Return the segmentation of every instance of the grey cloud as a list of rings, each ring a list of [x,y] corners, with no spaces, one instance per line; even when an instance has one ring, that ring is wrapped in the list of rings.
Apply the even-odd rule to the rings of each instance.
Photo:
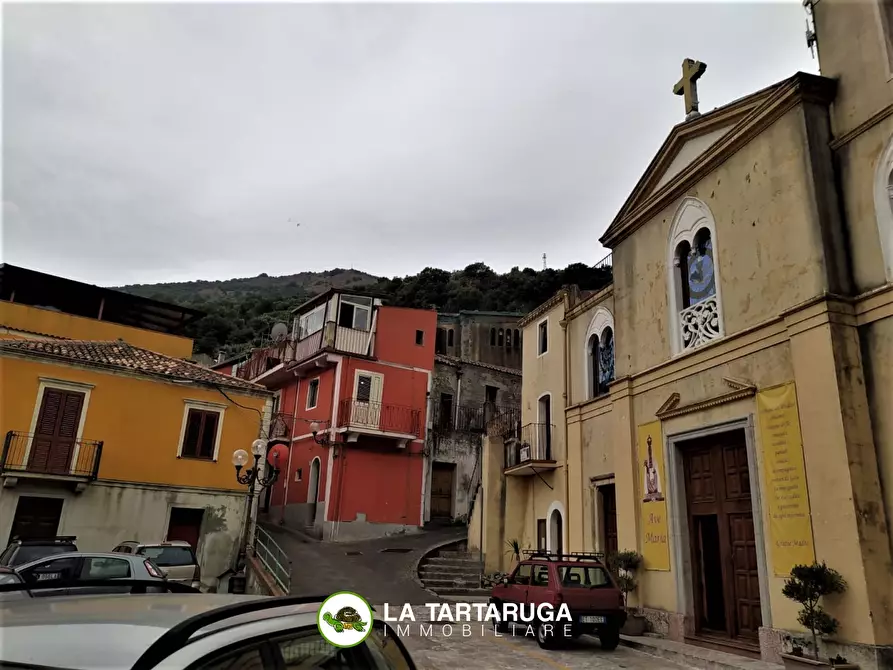
[[[429,265],[455,269],[480,259],[503,271],[514,265],[538,267],[545,251],[552,266],[597,261],[605,253],[596,241],[673,125],[682,119],[682,101],[670,93],[685,56],[709,63],[699,91],[704,111],[801,70],[816,71],[803,40],[804,11],[795,0],[782,4],[416,5],[9,5],[4,8],[4,204],[3,251],[5,260],[101,284],[278,274],[348,265],[378,274],[409,274]]]

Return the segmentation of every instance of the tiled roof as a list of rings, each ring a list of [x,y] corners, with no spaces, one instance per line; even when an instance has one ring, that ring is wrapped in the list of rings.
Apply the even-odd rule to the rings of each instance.
[[[455,357],[439,354],[435,354],[435,362],[441,363],[454,366],[464,365],[468,365],[480,367],[498,372],[515,376],[521,376],[521,371],[516,369]]]
[[[19,341],[0,341],[0,353],[7,351],[63,360],[99,367],[123,370],[158,377],[256,392],[267,392],[264,387],[216,372],[196,364],[167,356],[120,341],[46,340],[23,340]]]
[[[7,324],[0,324],[0,330],[14,331],[20,333],[26,333],[26,334],[55,339],[64,340],[70,339],[61,336],[45,333],[34,331],[27,330],[13,326],[5,325]]]

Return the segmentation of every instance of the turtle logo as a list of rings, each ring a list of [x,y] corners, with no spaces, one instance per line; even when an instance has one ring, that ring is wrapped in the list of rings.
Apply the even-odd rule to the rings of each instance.
[[[343,591],[332,594],[322,604],[318,613],[318,628],[323,638],[335,647],[348,648],[358,645],[363,642],[370,633],[374,617],[371,607],[364,598],[352,592]]]

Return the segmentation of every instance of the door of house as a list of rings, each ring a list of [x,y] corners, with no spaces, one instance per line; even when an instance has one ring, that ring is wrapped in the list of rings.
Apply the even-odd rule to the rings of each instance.
[[[171,510],[166,541],[184,541],[188,542],[195,552],[197,552],[204,512],[204,508],[194,508],[172,507]]]
[[[356,375],[354,393],[354,400],[351,413],[351,424],[376,429],[381,429],[382,411],[382,398],[383,376],[377,373],[358,371]]]
[[[607,554],[617,553],[618,549],[616,499],[615,485],[611,484],[598,487],[598,491],[601,497],[602,521],[602,529],[604,540],[604,552]]]
[[[756,554],[756,548],[745,435],[743,431],[733,431],[685,443],[683,448],[692,560],[696,634],[717,635],[756,645],[761,622],[760,593]]]
[[[547,538],[547,523],[546,519],[537,519],[537,550],[545,552],[548,551]]]
[[[431,518],[452,518],[452,504],[455,473],[455,465],[435,462],[432,467],[431,502]]]
[[[85,395],[81,393],[57,389],[45,388],[30,450],[28,469],[34,471],[61,474],[69,474]]]
[[[43,539],[57,536],[64,502],[63,498],[57,498],[33,496],[19,496],[10,532],[9,540],[15,537],[26,539]]]

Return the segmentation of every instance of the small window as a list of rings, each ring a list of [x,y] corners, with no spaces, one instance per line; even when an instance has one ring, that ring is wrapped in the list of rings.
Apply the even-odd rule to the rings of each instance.
[[[367,403],[371,401],[372,376],[360,374],[357,378],[357,394],[356,401]]]
[[[215,450],[220,413],[216,411],[210,411],[191,408],[188,411],[186,427],[181,452],[181,457],[209,460],[213,460]]]
[[[503,329],[499,328],[498,333],[497,346],[502,347],[504,343],[504,333]]]
[[[511,350],[512,346],[513,346],[512,331],[511,329],[506,329],[505,334],[506,339],[505,340],[505,345],[507,350]]]
[[[521,337],[519,329],[515,329],[514,332],[514,337],[515,347],[519,349],[521,348]]]
[[[440,400],[440,406],[438,422],[439,428],[445,430],[450,428],[452,424],[453,406],[453,394],[441,393]]]
[[[422,346],[424,343],[424,331],[422,330],[416,330],[415,339],[416,346],[417,345]]]
[[[449,347],[453,347],[454,345],[454,331],[451,329],[447,331],[447,346]]]
[[[485,392],[486,402],[491,404],[495,404],[497,400],[498,391],[497,387],[487,385],[485,388]]]
[[[436,330],[435,343],[435,353],[442,354],[446,354],[445,337],[445,332],[443,328],[439,328]]]
[[[297,468],[295,476],[295,482],[301,482],[302,480],[302,468]]]
[[[344,327],[360,330],[368,330],[371,318],[372,299],[352,296],[342,296],[339,311],[338,325]]]
[[[533,568],[533,573],[532,586],[545,587],[549,585],[549,567],[545,565],[535,565]]]
[[[316,407],[318,401],[319,379],[310,380],[308,387],[306,409],[312,409]]]
[[[518,584],[529,585],[531,581],[532,569],[532,564],[521,564],[513,576],[512,582]]]
[[[542,355],[548,352],[548,321],[543,321],[538,326],[538,355]]]
[[[490,331],[490,345],[492,346],[496,346],[496,341],[497,337],[496,330],[495,328],[491,328]]]
[[[100,557],[87,557],[84,561],[84,565],[81,571],[81,579],[116,579],[131,577],[131,572],[129,564],[127,560],[114,558]]]

